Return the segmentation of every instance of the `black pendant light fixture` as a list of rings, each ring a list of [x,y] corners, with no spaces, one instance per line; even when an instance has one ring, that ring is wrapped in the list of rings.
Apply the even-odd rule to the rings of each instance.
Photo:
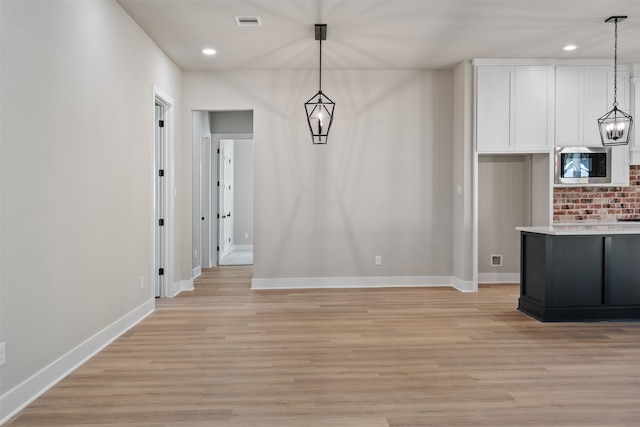
[[[310,99],[304,104],[307,117],[307,121],[311,132],[313,144],[327,144],[328,134],[332,124],[335,103],[322,92],[322,41],[326,40],[327,28],[327,24],[315,24],[315,40],[318,40],[320,45],[319,68],[319,91]]]
[[[615,26],[614,65],[614,96],[613,109],[598,119],[598,124],[602,143],[604,146],[627,145],[631,134],[631,129],[633,121],[632,116],[618,109],[617,105],[617,23],[627,18],[627,16],[611,16],[604,21],[608,23],[613,22]]]

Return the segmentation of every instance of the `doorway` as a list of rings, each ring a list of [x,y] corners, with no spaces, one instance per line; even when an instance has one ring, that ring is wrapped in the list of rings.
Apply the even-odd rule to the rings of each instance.
[[[253,265],[253,139],[219,139],[218,160],[219,164],[218,173],[219,180],[218,193],[219,202],[218,206],[219,240],[218,265]]]
[[[192,278],[197,277],[203,269],[223,265],[253,265],[253,110],[241,111],[192,111],[193,168],[192,205],[193,218],[192,243],[193,247],[192,270]]]

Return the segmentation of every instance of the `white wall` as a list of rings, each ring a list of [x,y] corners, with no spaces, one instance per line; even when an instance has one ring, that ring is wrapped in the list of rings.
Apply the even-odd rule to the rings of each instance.
[[[113,0],[95,1],[1,1],[1,115],[0,304],[0,341],[6,342],[6,365],[0,367],[0,422],[115,336],[153,310],[153,92],[154,84],[179,102],[181,72]],[[174,130],[180,135],[180,107],[177,103]],[[179,149],[174,156],[180,161]]]
[[[218,134],[251,134],[253,131],[253,111],[216,111],[210,113],[211,125],[211,133]]]
[[[452,276],[452,71],[323,71],[323,89],[336,103],[336,114],[328,145],[315,147],[311,142],[302,103],[317,91],[317,71],[233,71],[229,72],[184,72],[183,77],[183,110],[254,110],[255,217],[254,278],[412,276]],[[383,266],[374,266],[375,255],[382,255]],[[191,261],[183,258],[183,266],[189,267]],[[190,135],[183,135],[183,141],[190,141]]]

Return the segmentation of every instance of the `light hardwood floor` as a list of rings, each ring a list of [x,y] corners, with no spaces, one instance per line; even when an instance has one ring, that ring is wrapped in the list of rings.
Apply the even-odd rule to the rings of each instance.
[[[30,405],[7,425],[14,426],[244,426],[277,427],[502,426],[640,426],[640,322],[594,323],[540,323],[517,311],[518,286],[483,286],[478,294],[463,294],[449,288],[250,291],[251,267],[222,267],[206,271],[196,282],[195,291],[157,302],[157,311]]]

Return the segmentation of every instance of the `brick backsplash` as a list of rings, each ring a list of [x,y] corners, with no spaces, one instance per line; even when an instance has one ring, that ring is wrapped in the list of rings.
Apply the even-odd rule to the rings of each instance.
[[[554,223],[589,221],[608,222],[614,222],[618,219],[625,218],[640,218],[640,165],[630,166],[630,186],[626,187],[554,187],[554,207],[553,219]]]

